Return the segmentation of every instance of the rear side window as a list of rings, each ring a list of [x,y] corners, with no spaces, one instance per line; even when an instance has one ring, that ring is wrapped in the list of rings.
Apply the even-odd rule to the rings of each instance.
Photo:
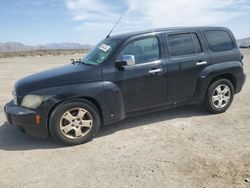
[[[225,31],[205,31],[205,35],[207,39],[209,47],[213,52],[219,52],[231,50],[234,48],[234,45],[232,40],[228,33]]]
[[[195,33],[187,33],[183,34],[176,34],[170,35],[167,37],[169,48],[170,57],[171,56],[180,56],[194,54],[203,52],[202,51],[202,50],[198,37]]]

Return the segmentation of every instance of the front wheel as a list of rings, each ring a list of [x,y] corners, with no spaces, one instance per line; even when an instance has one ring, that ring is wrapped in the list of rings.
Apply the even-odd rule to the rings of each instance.
[[[231,82],[227,79],[220,79],[211,84],[208,89],[206,98],[205,105],[206,109],[211,113],[212,113],[216,114],[225,112],[230,106],[233,100],[234,96],[234,88]]]
[[[68,145],[75,145],[83,143],[88,141],[92,139],[99,129],[100,125],[100,117],[98,111],[93,104],[85,100],[80,100],[82,101],[77,101],[60,104],[54,111],[51,116],[50,121],[50,131],[52,136],[55,140],[61,144]]]

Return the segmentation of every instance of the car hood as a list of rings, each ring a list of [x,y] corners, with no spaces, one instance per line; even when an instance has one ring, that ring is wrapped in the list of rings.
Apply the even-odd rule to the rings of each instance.
[[[101,70],[100,66],[83,64],[84,63],[74,63],[76,64],[71,64],[56,68],[41,72],[28,76],[16,82],[15,88],[16,92],[19,97],[23,96],[30,92],[45,88],[65,85],[72,84],[83,83],[95,81],[100,81],[102,78]]]

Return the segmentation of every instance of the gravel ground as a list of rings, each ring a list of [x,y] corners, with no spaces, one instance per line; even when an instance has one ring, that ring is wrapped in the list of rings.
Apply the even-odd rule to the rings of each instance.
[[[250,99],[249,95],[250,89],[250,76],[247,77],[246,83],[242,92],[236,96],[231,107],[226,113],[218,115],[208,115],[201,107],[191,106],[160,112],[145,115],[133,118],[102,128],[96,138],[90,142],[83,145],[72,147],[62,147],[58,145],[50,138],[46,140],[39,140],[20,133],[18,129],[6,123],[3,112],[3,107],[11,98],[11,92],[15,81],[23,76],[67,63],[72,56],[35,57],[0,59],[0,187],[99,187],[168,187],[213,188],[226,187],[250,187]],[[250,75],[250,51],[245,50],[245,74]]]

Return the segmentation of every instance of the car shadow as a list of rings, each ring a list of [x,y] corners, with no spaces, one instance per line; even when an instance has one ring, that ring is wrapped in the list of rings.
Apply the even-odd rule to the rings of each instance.
[[[185,106],[171,109],[163,111],[154,112],[141,115],[129,118],[126,119],[118,123],[116,123],[109,125],[101,127],[99,134],[95,137],[101,137],[109,135],[122,130],[133,128],[141,126],[147,126],[153,123],[161,122],[173,119],[184,118],[192,117],[197,116],[204,116],[211,115],[200,106],[196,105],[188,105],[190,106]]]
[[[164,121],[168,120],[188,117],[199,116],[203,116],[210,115],[201,108],[202,107],[196,106],[187,106],[185,107],[180,107],[174,109],[140,115],[135,117],[129,118],[118,123],[113,124],[101,127],[100,131],[96,136],[96,138],[101,137],[107,136],[123,130],[141,126],[147,126],[150,124]],[[20,132],[16,127],[12,126],[5,122],[4,124],[0,126],[0,150],[15,151],[27,150],[44,149],[54,149],[63,147],[55,142],[51,136],[47,139],[38,139],[30,136],[26,134]]]
[[[47,139],[41,139],[32,137],[27,134],[21,132],[17,127],[10,125],[6,122],[0,126],[0,151],[3,150],[15,151],[20,150],[24,150],[43,149],[52,149],[61,147],[60,145],[53,141],[54,140],[50,137]]]

